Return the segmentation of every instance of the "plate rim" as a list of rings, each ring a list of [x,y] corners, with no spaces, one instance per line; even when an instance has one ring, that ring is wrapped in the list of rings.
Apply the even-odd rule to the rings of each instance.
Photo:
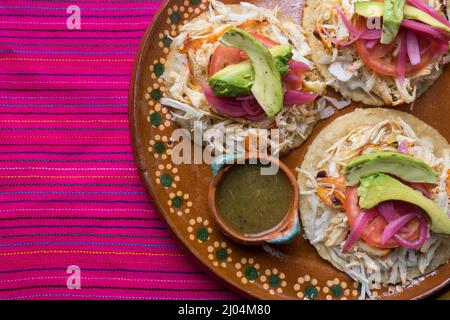
[[[143,56],[147,47],[147,43],[150,36],[154,31],[155,27],[155,23],[163,13],[168,5],[173,0],[164,0],[160,5],[157,12],[148,26],[140,41],[138,52],[135,56],[128,94],[128,112],[130,137],[134,162],[137,167],[141,182],[152,199],[152,205],[155,206],[158,212],[164,219],[164,223],[170,227],[170,230],[183,245],[179,247],[191,257],[195,257],[192,260],[194,264],[200,267],[233,292],[245,298],[262,300],[263,298],[259,296],[243,290],[233,284],[220,275],[220,273],[211,268],[202,261],[202,258],[191,249],[187,240],[183,237],[176,227],[172,224],[170,219],[167,219],[168,214],[157,200],[157,195],[153,185],[149,183],[149,179],[146,179],[146,174],[148,170],[143,162],[143,155],[138,146],[140,142],[136,122],[137,121],[136,102],[138,95],[138,87],[137,83],[139,75],[143,68]]]
[[[265,300],[265,298],[250,290],[246,291],[235,285],[214,268],[205,263],[199,253],[192,249],[187,240],[181,234],[168,217],[169,216],[161,205],[160,201],[157,201],[158,197],[154,186],[147,177],[148,169],[143,161],[145,157],[139,146],[141,142],[138,136],[139,135],[137,115],[138,117],[136,102],[139,94],[137,85],[139,78],[145,68],[144,61],[144,55],[148,49],[148,40],[156,28],[156,23],[168,6],[174,0],[163,0],[148,26],[140,41],[139,48],[136,54],[131,75],[128,93],[128,114],[130,138],[132,150],[133,158],[138,170],[139,177],[142,183],[152,200],[152,204],[163,219],[165,224],[169,226],[171,231],[181,243],[180,249],[188,254],[188,256],[193,257],[192,262],[197,266],[204,270],[216,280],[228,289],[244,298],[251,299]],[[422,300],[450,285],[450,277],[447,280],[436,286],[410,299],[412,300]],[[389,298],[381,300],[391,300]]]

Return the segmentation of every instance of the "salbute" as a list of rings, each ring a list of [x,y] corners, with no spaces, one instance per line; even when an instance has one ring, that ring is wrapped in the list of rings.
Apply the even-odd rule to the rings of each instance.
[[[188,304],[184,304],[186,305],[179,307],[178,312],[179,315],[204,315],[207,319],[210,316],[213,308],[211,307],[193,306],[189,306]]]

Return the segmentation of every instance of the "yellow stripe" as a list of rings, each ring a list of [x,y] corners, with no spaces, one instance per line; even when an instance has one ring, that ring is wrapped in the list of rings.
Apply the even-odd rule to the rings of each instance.
[[[107,260],[91,259],[89,260],[83,260],[83,262],[96,263],[115,263],[134,264],[138,264],[161,265],[166,265],[171,264],[168,262],[164,263],[164,262],[146,261],[142,261],[120,260]],[[31,259],[15,261],[10,261],[8,260],[4,261],[0,261],[0,265],[5,264],[26,264],[40,262],[53,262],[53,263],[62,261],[63,260],[73,260],[73,258],[69,256],[68,257],[64,257],[51,259]],[[186,256],[182,254],[181,254],[178,256]]]
[[[0,120],[0,122],[5,123],[128,123],[128,120]]]
[[[139,177],[137,176],[52,176],[32,175],[28,175],[26,176],[0,176],[0,179],[5,179],[26,178],[47,178],[62,179],[66,178],[75,179],[91,179],[89,178],[96,179],[134,179]]]
[[[126,136],[32,136],[20,135],[16,135],[14,136],[0,136],[0,139],[16,139],[37,138],[50,138],[71,139],[81,139],[85,138],[100,139],[127,139],[130,137]]]
[[[9,57],[7,58],[0,58],[0,61],[36,61],[57,62],[132,62],[135,60],[131,59],[87,59],[55,58],[19,58]]]
[[[53,253],[66,254],[78,254],[111,255],[126,255],[149,256],[185,256],[181,254],[152,253],[142,252],[109,252],[97,251],[75,250],[36,250],[34,251],[24,251],[12,252],[0,253],[0,256],[29,255],[27,254],[49,254]]]

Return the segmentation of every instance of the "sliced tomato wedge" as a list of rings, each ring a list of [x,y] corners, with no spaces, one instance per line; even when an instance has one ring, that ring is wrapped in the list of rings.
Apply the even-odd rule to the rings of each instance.
[[[216,49],[211,58],[208,73],[210,77],[227,66],[232,64],[236,64],[243,61],[248,59],[247,54],[242,50],[240,48],[223,46],[224,45],[219,45]],[[279,43],[257,33],[251,32],[252,37],[253,36],[265,46],[268,47],[279,45]]]
[[[378,44],[373,48],[367,48],[367,44],[368,40],[360,39],[355,42],[355,48],[359,56],[364,63],[366,65],[371,69],[380,74],[387,76],[397,77],[397,59],[393,54],[396,50],[396,41],[388,45]],[[416,65],[413,65],[408,61],[406,65],[406,76],[409,77],[414,75],[424,69],[427,65],[431,63],[436,56],[437,44],[435,41],[431,41],[426,37],[419,37],[419,45],[422,50],[421,59],[420,63]],[[358,19],[356,26],[358,28],[362,28],[365,21],[365,19]]]
[[[250,32],[250,34],[254,37],[265,46],[267,47],[271,47],[279,45],[279,43],[278,42],[271,39],[260,34],[254,32]]]
[[[397,241],[393,238],[383,245],[381,242],[381,237],[388,222],[380,215],[369,221],[369,222],[363,231],[361,238],[371,246],[379,248],[395,248],[400,246]],[[358,192],[356,187],[346,189],[345,206],[345,210],[351,228],[353,226],[361,211],[358,204]],[[406,226],[409,232],[399,233],[401,237],[408,241],[413,241],[418,239],[420,231],[420,222],[416,219],[412,219]],[[411,204],[400,201],[394,201],[394,207],[398,216],[413,212],[417,209]]]
[[[240,48],[223,46],[224,45],[219,45],[212,56],[211,59],[208,72],[211,77],[213,75],[227,66],[231,64],[236,64],[246,59],[246,57],[243,58],[241,53],[242,51]]]

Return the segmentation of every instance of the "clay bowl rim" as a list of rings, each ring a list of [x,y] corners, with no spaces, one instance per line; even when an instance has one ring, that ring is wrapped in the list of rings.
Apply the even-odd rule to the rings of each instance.
[[[292,225],[299,214],[299,205],[300,189],[297,180],[291,170],[280,160],[276,157],[259,153],[254,154],[248,153],[239,158],[240,160],[244,159],[246,162],[251,159],[265,159],[276,165],[288,178],[291,184],[293,191],[292,199],[288,210],[282,222],[275,228],[269,232],[257,237],[246,236],[236,231],[226,224],[218,212],[216,202],[216,194],[217,188],[225,174],[241,164],[237,163],[226,165],[219,172],[212,180],[209,187],[208,202],[208,206],[212,217],[218,225],[224,234],[240,244],[249,245],[260,245],[275,239],[282,232],[287,230]]]

